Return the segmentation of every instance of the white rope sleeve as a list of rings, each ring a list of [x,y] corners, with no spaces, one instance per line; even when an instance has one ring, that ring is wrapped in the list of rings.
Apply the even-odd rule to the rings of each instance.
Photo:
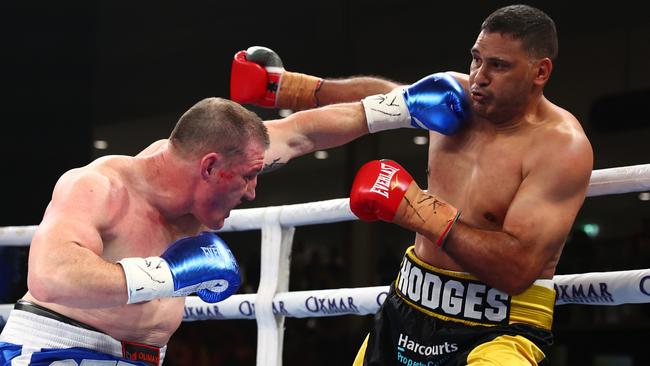
[[[233,210],[221,231],[227,232],[232,231],[260,230],[267,210],[276,210],[281,207],[281,214],[279,218],[280,225],[285,227],[327,223],[356,220],[356,216],[349,210],[349,198],[341,198],[300,204]],[[634,192],[650,190],[650,164],[640,165],[597,170],[593,171],[587,196],[596,196]],[[0,245],[28,246],[37,226],[16,226],[0,227]]]
[[[30,243],[35,231],[38,226],[36,225],[32,225],[30,226],[12,226],[0,227],[0,246],[28,246]]]
[[[616,305],[638,303],[650,303],[650,269],[639,270],[563,275],[556,275],[553,280],[557,294],[556,305],[574,304],[593,305]],[[382,304],[388,292],[389,286],[376,286],[378,287],[348,288],[278,293],[273,300],[272,310],[274,314],[296,318],[350,315],[363,315],[374,314]],[[236,295],[218,304],[208,304],[195,297],[188,297],[185,308],[184,321],[190,321],[210,319],[255,319],[254,293],[250,295]]]
[[[557,293],[556,305],[575,304],[605,306],[639,303],[650,303],[650,269],[563,275],[557,275],[553,279]],[[274,315],[299,318],[350,315],[367,315],[376,313],[388,293],[389,286],[379,286],[375,287],[349,288],[305,291],[282,292],[275,295],[270,309]],[[221,319],[255,319],[255,301],[257,294],[233,295],[220,303],[212,304],[206,303],[195,296],[187,296],[183,320],[190,321]],[[0,306],[0,325],[2,325],[13,305],[5,304]]]
[[[272,303],[272,311],[274,315],[299,318],[350,315],[366,315],[375,313],[388,293],[388,286],[379,286],[377,287],[354,288],[285,292],[276,294]],[[246,294],[244,295],[235,295],[217,304],[209,304],[202,301],[196,296],[187,297],[183,321],[190,321],[212,319],[255,319],[255,302],[256,294]]]
[[[650,269],[609,272],[600,272],[566,275],[555,275],[554,280],[557,294],[556,305],[571,304],[602,305],[615,305],[650,302]]]
[[[650,190],[650,164],[612,168],[607,169],[595,170],[592,173],[588,190],[587,196],[596,196],[634,192],[638,192]]]

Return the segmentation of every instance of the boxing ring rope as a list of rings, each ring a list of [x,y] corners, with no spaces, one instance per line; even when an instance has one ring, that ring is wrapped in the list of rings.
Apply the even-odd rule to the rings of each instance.
[[[592,173],[587,194],[588,197],[635,192],[650,190],[650,164],[637,165],[595,170]],[[343,221],[355,220],[356,218],[351,212],[348,207],[347,199],[336,199],[320,202],[316,205],[309,203],[286,206],[280,217],[280,224],[286,227],[328,223]],[[258,208],[233,210],[224,227],[221,231],[242,231],[260,229],[266,209],[272,208]],[[28,246],[38,225],[30,226],[12,226],[0,227],[0,246]]]
[[[281,365],[285,317],[307,317],[372,314],[376,312],[388,291],[388,286],[288,292],[290,256],[295,227],[299,226],[357,220],[349,208],[349,200],[345,198],[300,204],[233,210],[222,231],[261,230],[261,272],[258,292],[254,294],[235,295],[217,304],[208,304],[193,296],[187,297],[183,321],[191,321],[211,319],[256,319],[258,332],[257,365]],[[591,305],[613,305],[650,302],[650,269],[563,275],[554,276],[557,293],[556,305],[575,303]],[[650,164],[593,170],[587,196],[597,196],[650,190]],[[15,226],[0,228],[0,245],[28,246],[37,226]],[[6,318],[13,304],[0,305],[0,316]]]

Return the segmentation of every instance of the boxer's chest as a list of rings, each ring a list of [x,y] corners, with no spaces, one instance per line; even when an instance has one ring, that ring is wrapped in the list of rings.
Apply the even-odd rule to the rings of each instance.
[[[172,227],[159,212],[146,204],[135,201],[125,211],[123,217],[109,230],[103,236],[105,251],[104,249],[103,257],[108,260],[117,260],[126,257],[139,257],[158,256],[164,252],[170,244],[182,236],[178,233]]]
[[[440,196],[462,210],[463,221],[484,229],[500,229],[508,209],[523,180],[522,162],[527,150],[528,139],[514,137],[490,136],[490,138],[475,138],[470,141],[434,141],[430,146],[428,168],[428,191]]]

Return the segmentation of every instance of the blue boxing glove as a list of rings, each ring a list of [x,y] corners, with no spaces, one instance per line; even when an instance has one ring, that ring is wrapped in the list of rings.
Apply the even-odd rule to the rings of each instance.
[[[469,115],[469,105],[463,88],[456,79],[445,73],[436,73],[426,77],[406,88],[398,88],[386,94],[369,96],[362,100],[365,112],[369,130],[372,133],[389,129],[402,128],[420,128],[432,130],[446,135],[450,135],[456,132]]]
[[[212,303],[221,301],[232,295],[240,285],[239,267],[232,253],[228,247],[214,232],[203,232],[196,236],[183,238],[175,242],[159,257],[137,258],[125,258],[119,261],[125,273],[128,292],[128,304],[143,302],[157,298],[186,296],[195,292],[204,301]]]

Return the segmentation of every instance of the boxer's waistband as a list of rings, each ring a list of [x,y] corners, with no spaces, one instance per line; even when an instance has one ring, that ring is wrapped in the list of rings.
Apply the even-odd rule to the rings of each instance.
[[[51,310],[27,300],[22,300],[22,299],[16,302],[14,309],[23,311],[53,319],[66,324],[85,329],[97,332],[102,332],[97,329],[91,326],[81,322],[75,320],[57,312]]]
[[[419,311],[443,320],[460,322],[470,325],[481,325],[488,326],[524,323],[550,330],[552,325],[555,300],[555,293],[552,280],[538,280],[522,293],[514,296],[509,295],[484,283],[468,273],[444,270],[432,266],[417,258],[414,252],[414,247],[409,247],[406,252],[397,278],[394,284],[395,291],[406,303]]]
[[[64,348],[81,347],[112,355],[116,357],[122,357],[134,361],[138,361],[157,366],[162,364],[167,346],[160,347],[125,341],[117,340],[93,327],[41,306],[25,300],[19,300],[15,305],[7,320],[0,339],[2,341],[39,348]]]

